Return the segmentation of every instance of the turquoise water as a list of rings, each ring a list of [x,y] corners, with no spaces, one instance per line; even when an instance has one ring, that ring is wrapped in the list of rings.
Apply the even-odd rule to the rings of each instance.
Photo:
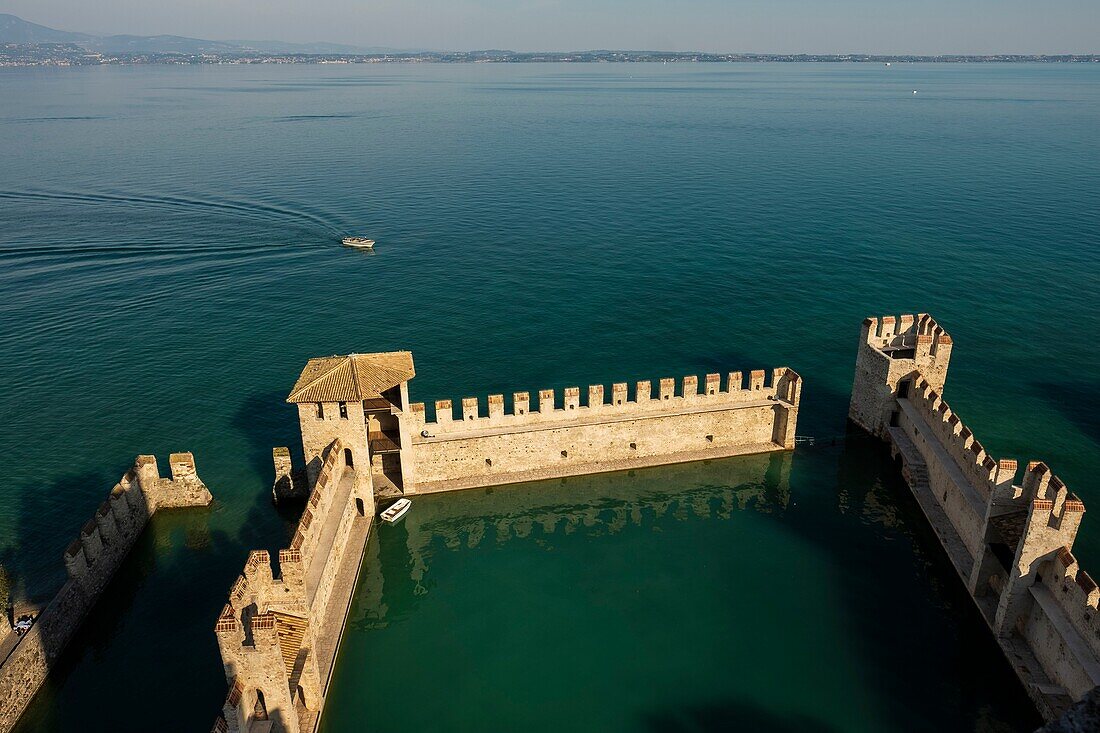
[[[790,459],[787,502],[760,498],[729,515],[566,535],[449,550],[427,541],[429,593],[403,586],[409,551],[399,528],[381,528],[367,577],[384,578],[384,621],[365,582],[356,603],[370,623],[354,624],[338,667],[330,731],[368,722],[398,685],[433,678],[430,709],[444,711],[450,729],[553,726],[569,713],[599,729],[679,730],[737,718],[748,728],[1026,730],[1033,720],[941,558],[873,443],[844,431],[858,323],[868,314],[932,311],[956,338],[947,397],[995,455],[1044,460],[1087,502],[1100,500],[1091,478],[1100,458],[1096,359],[1100,68],[1082,65],[785,65],[162,67],[0,71],[0,379],[13,390],[0,408],[0,561],[18,578],[20,596],[46,598],[63,576],[60,553],[137,453],[191,450],[219,502],[210,511],[159,516],[30,716],[27,730],[68,730],[93,706],[111,730],[144,730],[146,721],[107,706],[120,680],[174,731],[208,727],[225,690],[211,625],[249,548],[285,545],[288,522],[269,507],[270,446],[295,443],[295,415],[282,400],[305,360],[314,354],[411,348],[416,358],[415,400],[790,364],[806,378],[799,432],[824,439]],[[768,471],[746,458],[738,480],[674,470],[658,489],[679,496],[695,487],[767,483]],[[563,509],[640,490],[637,477],[617,476],[558,498]],[[1100,567],[1100,531],[1087,515],[1077,551],[1086,567]],[[374,256],[338,247],[336,237],[363,231],[380,241]],[[526,503],[499,489],[490,510],[522,516]],[[422,721],[387,710],[384,730],[416,730]],[[446,525],[449,498],[425,500]],[[522,646],[510,659],[496,649],[506,641]],[[490,620],[528,618],[520,629]]]

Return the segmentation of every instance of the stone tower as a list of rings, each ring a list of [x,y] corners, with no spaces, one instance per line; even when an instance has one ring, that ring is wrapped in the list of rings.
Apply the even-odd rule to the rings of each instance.
[[[324,452],[337,438],[341,443],[346,465],[354,469],[355,493],[373,509],[375,493],[400,493],[405,485],[413,485],[412,441],[409,432],[407,383],[415,374],[411,352],[401,351],[316,358],[309,360],[286,400],[298,407],[308,486],[313,488],[325,457]],[[280,472],[279,457],[276,456],[276,473]]]
[[[848,419],[875,435],[883,438],[897,409],[896,398],[909,396],[919,373],[938,393],[942,391],[948,368],[953,340],[928,314],[866,318],[862,325]]]

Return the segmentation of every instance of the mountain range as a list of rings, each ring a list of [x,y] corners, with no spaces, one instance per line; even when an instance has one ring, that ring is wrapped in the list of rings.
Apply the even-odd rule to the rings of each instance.
[[[27,21],[10,14],[0,14],[0,44],[40,45],[45,44],[69,44],[81,47],[91,52],[129,54],[246,54],[250,53],[273,54],[376,54],[409,52],[405,50],[381,47],[363,47],[351,45],[320,42],[314,43],[292,43],[277,41],[228,40],[218,41],[170,35],[140,36],[134,35],[114,35],[104,36],[59,30]]]

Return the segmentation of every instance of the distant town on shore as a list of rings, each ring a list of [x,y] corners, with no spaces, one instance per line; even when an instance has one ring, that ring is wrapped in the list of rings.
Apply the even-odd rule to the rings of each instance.
[[[9,44],[0,44],[0,67],[164,64],[168,65],[285,64],[441,63],[751,63],[755,62],[884,63],[1100,63],[1100,54],[1044,55],[999,54],[985,55],[919,55],[723,53],[597,50],[569,52],[519,52],[504,50],[489,50],[457,52],[301,53],[280,53],[242,50],[210,52],[144,52],[94,51],[72,44]]]
[[[238,40],[217,41],[170,35],[141,36],[131,35],[102,36],[52,29],[9,14],[0,14],[0,67],[164,64],[171,65],[224,64],[343,64],[366,63],[682,63],[822,62],[880,63],[1010,63],[1014,62],[1099,63],[1100,54],[1050,54],[922,55],[916,54],[714,53],[694,51],[654,51],[608,50],[525,52],[506,50],[448,51],[360,46],[330,43],[302,43]]]

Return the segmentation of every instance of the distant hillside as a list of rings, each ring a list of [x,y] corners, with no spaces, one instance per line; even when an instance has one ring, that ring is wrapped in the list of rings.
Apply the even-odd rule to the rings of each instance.
[[[144,36],[128,35],[97,36],[89,34],[57,30],[27,21],[10,14],[0,14],[0,44],[7,43],[30,45],[58,43],[73,44],[94,52],[128,54],[232,54],[236,53],[293,54],[373,54],[398,52],[397,48],[365,47],[320,42],[316,43],[291,43],[276,41],[254,41],[240,40],[216,41],[169,35]]]
[[[80,44],[96,39],[92,35],[61,31],[26,21],[16,16],[8,14],[0,14],[0,43],[38,44],[47,43],[67,43]]]

